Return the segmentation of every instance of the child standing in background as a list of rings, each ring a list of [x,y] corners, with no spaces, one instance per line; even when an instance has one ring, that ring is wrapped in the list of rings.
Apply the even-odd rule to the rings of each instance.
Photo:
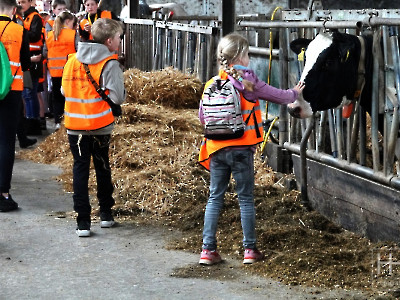
[[[65,99],[61,92],[62,73],[67,60],[68,55],[76,52],[79,39],[77,32],[74,27],[76,21],[76,17],[68,11],[62,11],[56,18],[54,23],[53,30],[48,32],[44,51],[44,55],[48,60],[48,69],[51,76],[51,80],[53,89],[52,98],[53,111],[55,123],[55,129],[58,130],[61,122],[64,111]]]
[[[203,233],[203,245],[199,263],[209,265],[221,262],[221,257],[218,253],[216,237],[218,218],[224,201],[224,196],[230,180],[231,174],[235,180],[241,215],[243,234],[244,258],[243,263],[250,264],[261,259],[265,256],[256,248],[255,215],[255,210],[253,193],[254,187],[254,158],[255,146],[263,141],[263,133],[261,113],[259,99],[267,100],[279,104],[288,104],[294,102],[305,87],[301,82],[292,89],[286,90],[277,89],[258,79],[254,72],[247,68],[249,61],[249,43],[244,37],[236,33],[226,35],[220,40],[217,50],[217,58],[220,66],[219,77],[223,80],[229,79],[240,94],[240,100],[243,120],[248,120],[243,137],[226,140],[213,140],[205,138],[202,143],[199,156],[199,163],[210,171],[210,179],[209,198],[206,206]],[[200,121],[204,124],[203,109],[201,102],[199,112]],[[205,89],[215,80],[213,79],[206,83]]]
[[[22,93],[25,103],[25,110],[28,126],[27,124],[27,134],[37,135],[41,135],[40,112],[39,100],[37,94],[39,82],[39,78],[43,76],[43,68],[42,57],[43,43],[42,28],[43,26],[42,19],[36,9],[32,6],[32,0],[18,0],[18,3],[21,7],[24,22],[23,25],[28,32],[31,62],[30,70],[30,74],[32,81],[32,88],[24,88],[23,93]]]
[[[52,14],[47,22],[45,26],[45,31],[47,32],[53,29],[55,18],[62,12],[66,10],[66,2],[63,0],[53,0],[51,4],[52,11],[51,12]]]
[[[84,7],[87,13],[84,17],[80,22],[79,29],[79,33],[82,41],[86,41],[94,39],[91,33],[91,26],[96,20],[100,18],[104,18],[113,19],[119,21],[118,16],[117,18],[113,12],[99,9],[99,0],[83,0]]]

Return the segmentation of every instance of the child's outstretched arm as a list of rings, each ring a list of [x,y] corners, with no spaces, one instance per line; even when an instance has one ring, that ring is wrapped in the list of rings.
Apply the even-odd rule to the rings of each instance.
[[[304,88],[304,83],[299,83],[292,89],[282,90],[269,85],[263,81],[258,79],[255,73],[251,69],[247,69],[243,71],[242,78],[249,81],[253,83],[253,91],[248,91],[244,89],[238,81],[234,82],[235,87],[242,92],[245,98],[250,101],[256,101],[257,99],[261,99],[269,101],[274,103],[281,104],[288,104],[294,102],[298,97]]]

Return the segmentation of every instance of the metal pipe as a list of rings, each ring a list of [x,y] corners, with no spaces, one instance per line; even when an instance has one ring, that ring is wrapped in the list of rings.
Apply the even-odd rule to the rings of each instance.
[[[279,45],[280,51],[279,55],[280,75],[280,88],[284,90],[288,89],[288,76],[287,78],[288,70],[288,53],[287,42],[288,44],[287,37],[287,32],[285,29],[281,29],[279,33],[280,33]],[[279,145],[283,145],[284,142],[288,141],[288,131],[287,127],[288,117],[288,111],[286,105],[281,105],[279,112]]]
[[[373,164],[373,168],[376,173],[379,169],[380,160],[379,155],[378,132],[378,122],[379,88],[380,66],[380,62],[378,57],[380,53],[380,30],[374,30],[373,39],[373,71],[372,94],[371,119],[372,119],[371,132],[372,148]]]
[[[204,82],[207,80],[207,41],[206,37],[204,34],[200,34],[199,38],[200,40],[200,45],[199,62],[200,62],[199,66],[199,70],[198,75],[200,79]]]
[[[360,121],[360,128],[359,145],[360,159],[359,164],[363,166],[367,165],[366,164],[366,114],[365,109],[363,109],[360,105],[360,117],[359,115]]]
[[[337,158],[338,157],[338,153],[337,140],[335,129],[335,122],[333,116],[333,111],[334,110],[330,109],[327,111],[329,122],[329,127],[331,146],[331,150],[333,157]]]
[[[400,18],[385,18],[373,16],[372,16],[365,18],[362,22],[362,24],[368,26],[373,27],[382,26],[380,25],[399,26],[400,24]]]
[[[300,159],[301,181],[301,202],[304,207],[308,209],[311,209],[310,204],[308,197],[307,184],[307,171],[306,152],[307,148],[308,140],[313,130],[314,126],[315,115],[313,114],[311,117],[305,133],[302,138],[300,145]]]
[[[358,139],[357,141],[359,130],[359,123],[360,107],[360,103],[358,100],[355,105],[355,109],[353,117],[353,123],[350,140],[350,150],[349,154],[350,162],[355,162],[356,160],[356,154]]]
[[[238,21],[238,26],[244,27],[265,28],[314,28],[337,29],[341,29],[350,28],[359,29],[363,26],[361,21],[266,21],[262,22],[258,21]]]
[[[336,135],[336,139],[335,139],[337,151],[338,151],[338,158],[344,159],[345,155],[344,153],[343,136],[343,120],[342,113],[340,109],[335,109],[333,112],[335,116],[336,121],[335,125],[336,131],[335,130]]]
[[[180,70],[182,71],[183,69],[183,58],[184,48],[183,33],[182,31],[178,31],[177,33],[176,46],[177,50],[176,51],[177,58],[176,56],[176,67]]]
[[[271,54],[271,49],[269,48],[265,48],[250,46],[249,49],[249,53],[252,54],[257,54],[261,55],[270,56]],[[279,57],[279,50],[277,49],[273,49],[272,52],[272,56],[275,57]]]
[[[321,162],[329,166],[337,168],[346,171],[355,175],[363,177],[388,186],[392,187],[396,189],[400,189],[400,177],[392,177],[394,175],[386,176],[381,172],[375,172],[371,169],[360,165],[355,163],[347,163],[347,161],[340,159],[333,158],[332,156],[324,153],[319,153],[313,150],[307,150],[305,154],[308,158]],[[292,152],[300,155],[300,167],[301,165],[301,158],[302,154],[301,145],[295,144],[285,143],[284,148]]]
[[[398,36],[398,31],[397,27],[389,27],[389,34],[391,45],[393,65],[394,68],[395,84],[397,99],[393,104],[393,116],[390,134],[388,142],[387,157],[387,171],[391,170],[394,162],[394,156],[395,152],[396,142],[398,138],[399,122],[399,116],[400,88],[400,66]]]

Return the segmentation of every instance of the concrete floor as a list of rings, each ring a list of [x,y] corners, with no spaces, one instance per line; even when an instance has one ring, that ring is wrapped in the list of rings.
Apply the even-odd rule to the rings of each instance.
[[[221,279],[220,275],[216,278],[182,278],[171,276],[176,268],[183,268],[197,265],[200,254],[165,250],[164,245],[171,232],[157,228],[120,223],[115,228],[103,229],[96,223],[92,224],[92,238],[79,238],[75,232],[76,222],[71,217],[57,218],[58,212],[72,212],[72,194],[63,192],[61,184],[54,180],[54,176],[62,171],[56,167],[16,159],[11,192],[20,207],[17,211],[0,214],[0,299],[170,299],[365,299],[366,296],[358,292],[339,290],[329,291],[315,288],[291,287],[269,279],[252,276],[245,274],[238,261],[226,260],[224,264],[206,268],[218,268],[219,273],[224,270],[233,270],[237,276],[227,280]]]

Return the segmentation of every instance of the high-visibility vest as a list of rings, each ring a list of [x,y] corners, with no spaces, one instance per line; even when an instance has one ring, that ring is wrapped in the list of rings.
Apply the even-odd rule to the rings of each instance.
[[[63,69],[67,60],[67,55],[76,52],[75,45],[75,40],[76,30],[71,29],[67,28],[63,28],[60,33],[57,40],[54,40],[54,32],[49,30],[46,42],[48,53],[48,69],[50,73],[51,77],[62,77]]]
[[[114,117],[111,109],[107,102],[102,99],[88,78],[82,63],[77,60],[76,53],[69,56],[63,72],[62,81],[62,85],[65,95],[65,114],[64,112],[65,128],[72,130],[94,130],[102,128],[109,125],[114,122]],[[118,55],[112,55],[97,63],[89,66],[91,74],[94,80],[99,83],[102,71],[106,63],[111,60],[118,58]],[[109,94],[108,89],[105,94]]]
[[[80,21],[80,27],[83,31],[86,24],[91,24],[92,26],[92,23],[89,17],[89,14],[87,14],[85,18]],[[99,18],[105,18],[112,19],[112,15],[110,11],[101,11]],[[93,40],[93,37],[91,33],[89,35],[89,40]],[[98,17],[98,13],[96,13],[95,21]]]
[[[254,103],[247,100],[243,97],[242,93],[240,93],[241,99],[241,110],[244,121],[247,120],[250,114],[253,114],[250,117],[245,129],[244,135],[241,137],[236,139],[222,140],[212,140],[204,138],[201,145],[199,156],[199,163],[208,170],[210,170],[210,158],[212,154],[224,148],[239,146],[252,146],[263,142],[263,129],[260,105],[258,100]],[[224,80],[228,79],[227,73],[221,70],[219,76]],[[205,87],[212,83],[213,78],[206,83]]]
[[[29,47],[30,45],[30,50],[31,52],[36,51],[42,52],[43,43],[43,39],[44,37],[42,32],[42,36],[40,40],[36,42],[30,42]],[[42,19],[38,13],[36,12],[34,12],[30,14],[24,19],[24,28],[29,31],[31,26],[32,21],[35,15],[37,15]]]
[[[23,91],[23,79],[20,59],[20,55],[21,47],[23,39],[23,26],[19,25],[14,22],[9,23],[9,21],[0,21],[0,32],[4,31],[4,27],[8,24],[1,38],[7,52],[9,58],[11,69],[12,75],[15,76],[11,86],[11,90],[18,91]]]

